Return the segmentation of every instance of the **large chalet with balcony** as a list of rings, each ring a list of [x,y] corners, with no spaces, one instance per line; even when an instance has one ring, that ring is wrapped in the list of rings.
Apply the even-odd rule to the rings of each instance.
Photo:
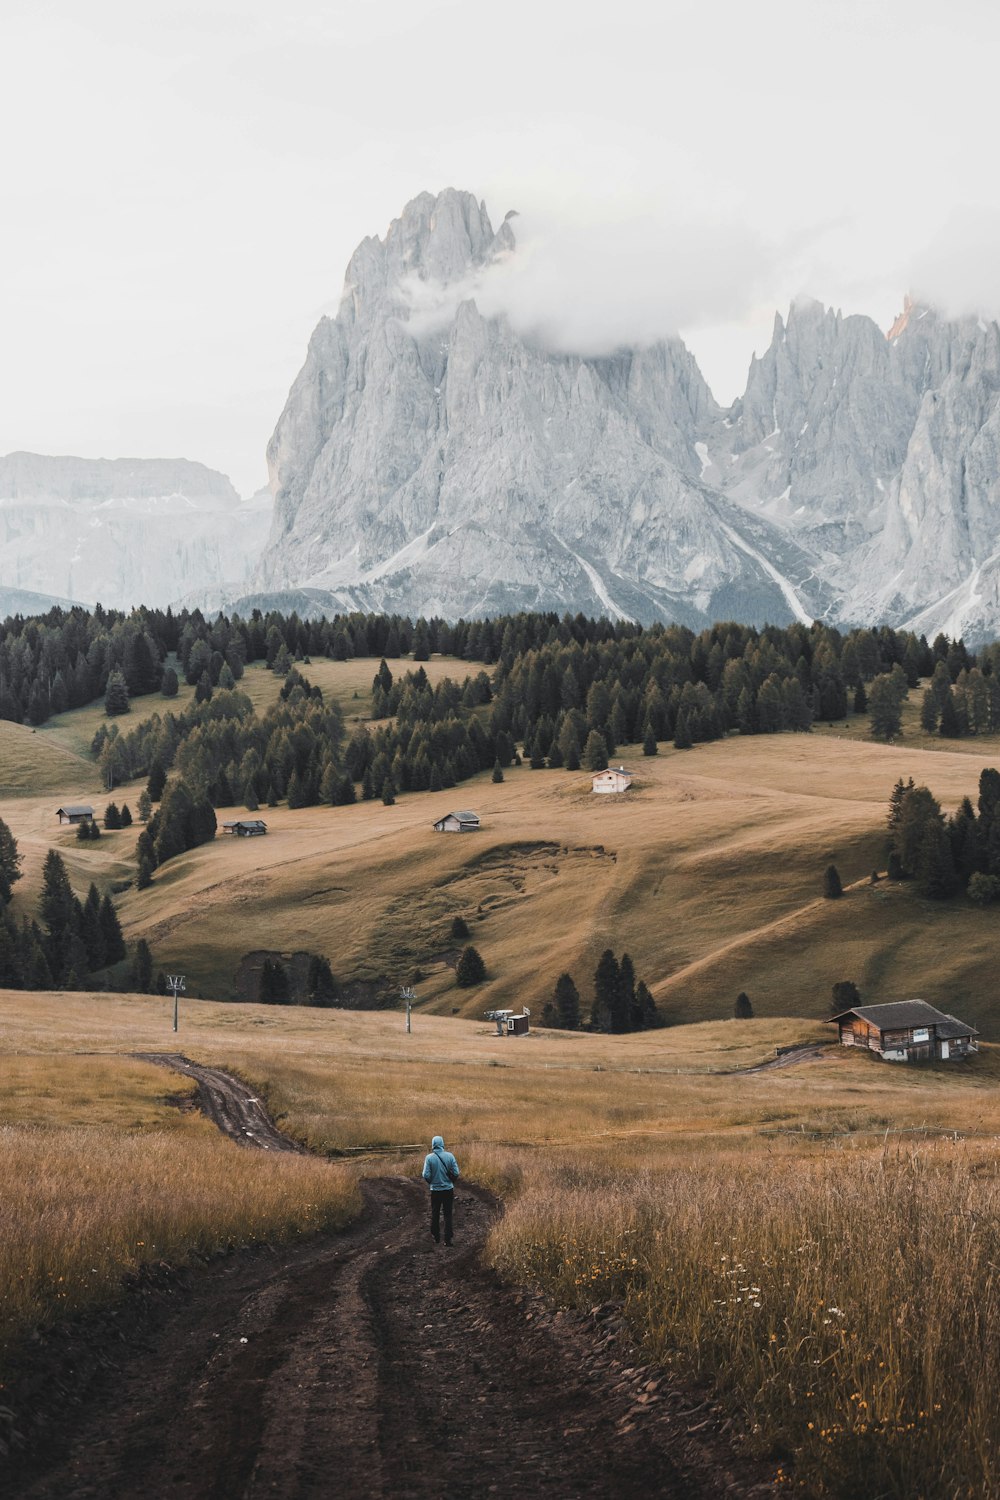
[[[866,1049],[886,1060],[905,1062],[960,1059],[978,1051],[978,1030],[918,998],[899,1002],[868,1006],[858,1006],[831,1017],[830,1023],[838,1026],[841,1045]]]

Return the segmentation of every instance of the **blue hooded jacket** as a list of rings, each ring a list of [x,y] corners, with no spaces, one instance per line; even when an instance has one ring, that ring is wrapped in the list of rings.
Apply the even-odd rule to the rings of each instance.
[[[432,1192],[452,1189],[454,1181],[459,1178],[460,1172],[454,1155],[444,1149],[444,1142],[442,1136],[435,1136],[432,1140],[432,1149],[425,1159],[422,1174],[423,1179],[427,1181]]]

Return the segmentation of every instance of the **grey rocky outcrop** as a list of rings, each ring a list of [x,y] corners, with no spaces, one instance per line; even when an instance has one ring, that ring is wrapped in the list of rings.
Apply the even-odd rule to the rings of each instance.
[[[12,601],[27,593],[123,608],[139,605],[164,606],[195,589],[241,591],[257,561],[270,525],[270,495],[243,503],[226,476],[190,460],[88,459],[15,453],[0,458],[0,596]]]
[[[825,617],[846,623],[917,622],[922,629],[981,635],[1000,629],[1000,450],[1000,333],[995,323],[942,321],[929,309],[909,306],[888,337],[870,320],[804,301],[776,318],[771,347],[751,365],[745,395],[728,410],[718,408],[692,357],[677,338],[595,359],[555,353],[517,333],[505,316],[482,314],[476,296],[494,261],[516,254],[516,217],[493,229],[483,203],[451,189],[414,198],[382,239],[365,239],[350,261],[338,313],[318,325],[268,449],[275,518],[253,585],[265,593],[301,589],[330,608],[383,608],[456,617],[536,607],[679,620],[695,625],[727,615],[749,620]]]

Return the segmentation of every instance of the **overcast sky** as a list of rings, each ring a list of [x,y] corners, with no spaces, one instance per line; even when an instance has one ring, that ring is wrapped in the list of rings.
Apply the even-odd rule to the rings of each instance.
[[[500,6],[427,0],[86,0],[1,0],[0,132],[4,153],[0,267],[0,451],[190,457],[223,469],[244,494],[265,483],[264,449],[319,314],[335,308],[348,256],[365,234],[381,233],[415,193],[455,185],[485,198],[495,225],[517,207],[537,253],[529,297],[550,301],[554,342],[591,347],[682,330],[721,401],[740,392],[751,353],[767,345],[774,309],[803,293],[889,324],[908,286],[954,311],[1000,312],[1000,224],[996,213],[996,77],[1000,20],[990,0],[756,0],[755,4],[697,0],[507,0]]]

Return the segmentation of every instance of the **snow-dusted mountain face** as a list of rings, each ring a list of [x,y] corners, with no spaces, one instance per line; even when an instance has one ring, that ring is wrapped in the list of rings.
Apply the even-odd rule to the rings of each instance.
[[[468,194],[450,190],[413,199],[382,240],[366,239],[350,261],[338,317],[320,322],[267,452],[276,513],[256,584],[266,590],[321,589],[332,607],[370,607],[455,617],[540,608],[700,622],[717,617],[809,619],[827,604],[825,589],[795,539],[701,481],[705,440],[721,415],[691,355],[677,339],[599,359],[557,355],[519,338],[504,316],[485,318],[464,289],[497,258],[516,254],[511,217],[494,233],[484,206]]]
[[[752,364],[745,394],[728,412],[717,407],[690,353],[677,338],[599,358],[554,353],[519,335],[504,315],[483,316],[474,295],[495,264],[517,254],[513,216],[494,232],[483,203],[452,189],[414,199],[381,239],[365,239],[350,262],[338,315],[320,322],[268,449],[275,519],[253,586],[260,591],[302,590],[329,609],[359,607],[467,617],[523,608],[563,609],[702,624],[717,618],[913,623],[918,629],[979,636],[1000,630],[1000,331],[995,323],[945,321],[911,306],[887,337],[868,317],[845,317],[808,302],[777,318],[770,350]]]
[[[226,476],[189,460],[94,460],[15,453],[0,458],[0,597],[15,597],[14,590],[115,607],[164,606],[195,589],[241,591],[258,559],[271,522],[269,496],[242,503]]]

